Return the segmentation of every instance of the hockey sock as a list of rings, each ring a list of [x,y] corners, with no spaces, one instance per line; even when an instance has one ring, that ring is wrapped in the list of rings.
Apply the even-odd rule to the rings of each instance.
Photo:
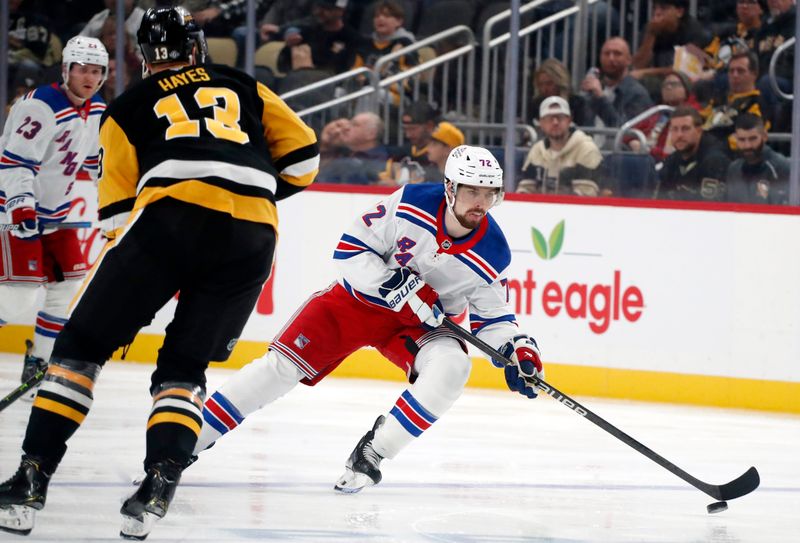
[[[203,413],[204,424],[194,452],[195,455],[207,448],[220,437],[232,430],[242,423],[245,417],[282,396],[295,387],[304,375],[297,367],[282,354],[270,349],[264,357],[255,360],[238,371],[213,394],[209,397],[204,406]]]
[[[47,361],[51,355],[56,338],[63,328],[67,320],[66,318],[60,318],[42,311],[37,314],[34,337],[34,348],[32,354],[33,356]]]
[[[442,339],[427,345],[420,350],[415,366],[420,374],[414,384],[401,394],[387,416],[385,424],[376,431],[373,447],[383,458],[392,458],[401,450],[426,430],[448,410],[459,397],[467,380],[471,367],[471,361],[453,339]]]
[[[43,457],[58,463],[66,450],[66,442],[83,422],[91,407],[93,400],[93,388],[101,369],[100,365],[92,363],[68,359],[53,359],[49,367],[33,405],[22,448],[27,454]]]
[[[81,282],[76,280],[65,280],[47,284],[45,294],[44,305],[37,315],[32,356],[48,361],[52,353],[55,340],[63,328],[67,320],[69,312],[69,305],[80,287]]]
[[[199,434],[202,424],[201,412],[205,393],[200,385],[184,382],[169,381],[158,385],[153,392],[153,403],[147,425],[145,469],[156,462],[171,460],[182,466],[187,466]]]

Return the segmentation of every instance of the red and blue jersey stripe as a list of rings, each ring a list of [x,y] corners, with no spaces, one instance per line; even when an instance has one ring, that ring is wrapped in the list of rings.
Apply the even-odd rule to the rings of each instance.
[[[54,316],[44,312],[39,312],[37,315],[35,329],[35,334],[51,338],[56,338],[66,323],[67,319]]]
[[[379,256],[380,256],[377,252],[364,242],[354,236],[344,234],[341,238],[334,252],[333,258],[337,260],[342,260],[351,258],[365,252],[371,252]]]
[[[221,434],[224,434],[235,428],[243,422],[244,418],[236,407],[221,393],[218,391],[211,395],[204,404],[203,413],[203,420]]]
[[[24,168],[29,170],[34,176],[39,172],[40,168],[41,162],[26,158],[6,150],[5,149],[0,157],[0,170],[15,168]]]
[[[415,437],[421,435],[423,431],[427,430],[437,419],[416,400],[408,390],[405,390],[398,399],[390,412],[407,431]]]

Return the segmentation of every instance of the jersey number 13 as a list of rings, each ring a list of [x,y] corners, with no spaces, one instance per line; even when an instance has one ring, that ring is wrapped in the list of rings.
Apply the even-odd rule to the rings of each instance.
[[[239,127],[240,111],[240,104],[238,96],[233,90],[223,87],[201,87],[194,93],[194,100],[200,108],[213,107],[213,118],[203,118],[207,130],[215,137],[241,144],[249,143],[249,136]],[[155,104],[154,111],[159,118],[166,117],[170,124],[165,133],[165,140],[183,137],[200,137],[200,120],[190,119],[177,94],[173,93],[162,98]],[[224,105],[219,105],[219,98]]]

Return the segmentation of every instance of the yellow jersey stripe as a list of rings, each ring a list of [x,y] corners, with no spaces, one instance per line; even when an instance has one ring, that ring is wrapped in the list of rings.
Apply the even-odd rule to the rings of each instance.
[[[101,127],[99,139],[101,158],[98,185],[98,204],[101,209],[120,201],[135,197],[135,189],[139,176],[138,163],[136,150],[123,130],[112,117],[107,117]]]
[[[165,187],[144,187],[136,201],[135,209],[140,209],[165,197],[169,197],[182,201],[229,214],[234,218],[268,224],[277,228],[278,222],[277,210],[274,204],[265,198],[239,195],[218,187],[196,180],[188,180]]]
[[[257,93],[264,103],[262,122],[265,128],[264,134],[274,163],[289,153],[316,143],[317,139],[314,131],[303,122],[290,107],[272,91],[263,84],[257,83]]]
[[[164,423],[171,423],[183,425],[193,431],[197,435],[199,436],[201,428],[199,424],[190,417],[178,413],[168,412],[163,412],[153,415],[149,420],[147,426],[148,431],[153,425]]]
[[[32,407],[34,407],[49,411],[69,419],[79,424],[81,424],[85,418],[84,414],[70,407],[52,400],[37,395]]]

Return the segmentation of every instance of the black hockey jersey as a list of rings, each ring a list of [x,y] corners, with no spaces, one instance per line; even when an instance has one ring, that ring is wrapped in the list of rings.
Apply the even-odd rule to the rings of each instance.
[[[218,65],[200,65],[159,72],[135,85],[115,100],[103,116],[100,132],[99,213],[104,229],[110,234],[124,225],[130,213],[164,197],[169,197],[229,214],[234,218],[270,224],[277,227],[276,200],[293,194],[311,184],[318,170],[319,158],[315,134],[282,100],[265,86],[238,70]]]

